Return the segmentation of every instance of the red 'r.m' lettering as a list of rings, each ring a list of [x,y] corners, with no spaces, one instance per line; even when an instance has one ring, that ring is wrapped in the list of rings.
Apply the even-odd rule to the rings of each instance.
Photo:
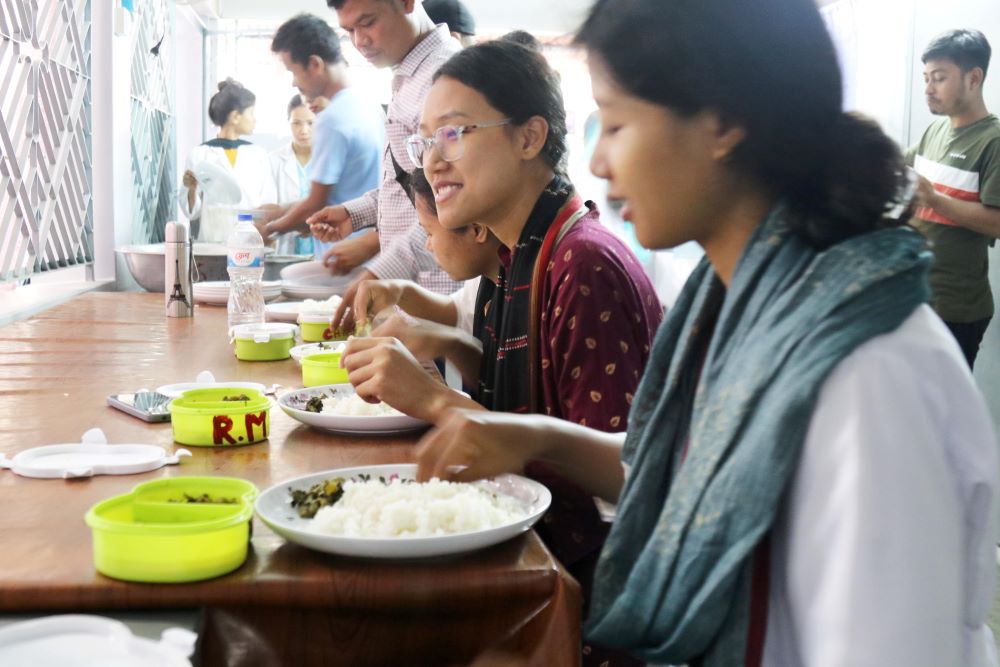
[[[254,442],[256,439],[253,433],[253,426],[257,425],[261,427],[262,433],[261,439],[265,439],[268,437],[267,430],[267,425],[266,421],[267,415],[267,411],[262,411],[255,415],[252,413],[245,414],[245,426],[247,434],[247,442]]]
[[[230,435],[233,425],[232,419],[223,415],[213,416],[213,440],[215,445],[230,444],[236,444],[236,440]]]

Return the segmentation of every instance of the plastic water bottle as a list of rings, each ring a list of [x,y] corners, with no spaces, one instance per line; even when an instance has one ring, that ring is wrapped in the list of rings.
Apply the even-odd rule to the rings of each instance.
[[[261,323],[265,322],[264,300],[262,286],[264,246],[262,238],[252,221],[252,216],[248,214],[239,214],[237,224],[229,236],[227,242],[228,257],[227,262],[230,285],[228,304],[228,323],[230,330],[236,325],[252,323]]]

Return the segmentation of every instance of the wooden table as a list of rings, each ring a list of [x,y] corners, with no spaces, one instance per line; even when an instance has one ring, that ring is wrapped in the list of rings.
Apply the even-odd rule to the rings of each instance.
[[[412,461],[413,438],[347,438],[312,430],[272,407],[269,441],[239,448],[192,448],[193,457],[151,473],[70,481],[26,479],[0,470],[0,613],[49,613],[73,611],[204,608],[198,656],[204,665],[477,664],[576,665],[579,661],[580,598],[577,584],[560,569],[533,532],[495,547],[459,557],[403,562],[361,560],[321,554],[284,541],[255,518],[250,556],[241,568],[221,578],[193,584],[153,585],[118,582],[94,571],[89,531],[82,518],[92,504],[148,480],[179,475],[222,475],[246,478],[262,489],[300,475],[338,467]],[[217,378],[301,387],[300,371],[295,362],[239,362],[226,339],[226,309],[199,305],[192,319],[165,318],[162,294],[91,293],[0,330],[0,451],[9,456],[33,446],[78,441],[85,430],[97,426],[104,430],[110,443],[150,443],[174,450],[170,424],[148,424],[106,405],[106,395],[192,380],[200,370],[211,370]]]

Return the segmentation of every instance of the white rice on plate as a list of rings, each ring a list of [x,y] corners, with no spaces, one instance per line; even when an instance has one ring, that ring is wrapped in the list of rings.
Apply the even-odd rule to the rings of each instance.
[[[512,497],[494,494],[474,484],[458,483],[433,479],[425,483],[405,482],[397,478],[386,483],[377,480],[345,482],[343,495],[334,505],[321,508],[310,522],[308,530],[320,534],[365,538],[408,537],[428,537],[484,530],[510,524],[524,518],[527,512],[518,501]]]
[[[341,416],[359,416],[372,417],[400,416],[404,414],[383,402],[372,404],[365,401],[355,392],[348,397],[323,398],[322,414]]]

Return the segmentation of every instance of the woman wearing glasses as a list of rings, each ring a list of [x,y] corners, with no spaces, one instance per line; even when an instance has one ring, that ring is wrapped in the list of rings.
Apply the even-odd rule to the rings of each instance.
[[[469,479],[521,468],[525,461],[543,460],[586,489],[618,504],[617,517],[597,567],[585,635],[660,664],[787,667],[996,665],[996,646],[985,620],[993,598],[997,533],[998,459],[991,421],[958,346],[927,304],[929,255],[920,236],[890,215],[906,179],[899,148],[874,124],[841,112],[841,82],[835,52],[814,0],[598,0],[577,39],[586,47],[603,129],[591,165],[620,199],[642,245],[659,249],[695,239],[707,253],[661,328],[632,410],[627,436],[610,435],[544,417],[456,411],[426,438],[418,455],[420,475]],[[443,224],[450,208],[438,203]]]
[[[557,77],[540,54],[516,43],[493,41],[458,52],[438,70],[424,106],[419,133],[407,145],[433,187],[441,225],[451,229],[481,222],[502,241],[499,281],[494,285],[484,279],[478,298],[476,331],[482,331],[483,351],[476,407],[502,411],[546,414],[608,432],[620,432],[626,427],[630,403],[649,354],[652,337],[663,313],[652,286],[632,252],[600,223],[598,211],[574,190],[563,169],[567,133],[564,108]],[[555,555],[585,583],[606,531],[590,496],[537,465],[527,470],[556,492],[555,511],[540,530]],[[417,402],[430,407],[432,419],[449,407],[476,405],[454,391],[428,386],[417,392],[398,383],[398,375],[368,363],[387,353],[377,351],[378,343],[356,343],[372,346],[354,359],[344,358],[354,385],[406,412]]]

